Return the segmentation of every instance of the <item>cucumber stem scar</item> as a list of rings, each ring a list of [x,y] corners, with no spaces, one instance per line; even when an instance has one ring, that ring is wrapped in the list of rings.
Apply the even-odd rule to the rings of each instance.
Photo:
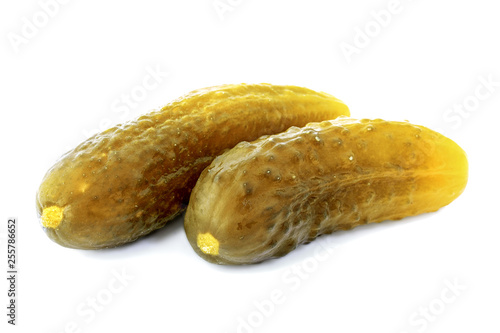
[[[59,225],[63,217],[63,208],[56,206],[51,206],[43,209],[43,212],[41,218],[42,225],[47,228],[57,228]]]
[[[211,255],[218,255],[219,253],[219,242],[214,236],[209,233],[205,233],[203,234],[198,234],[197,239],[197,245],[203,253]]]

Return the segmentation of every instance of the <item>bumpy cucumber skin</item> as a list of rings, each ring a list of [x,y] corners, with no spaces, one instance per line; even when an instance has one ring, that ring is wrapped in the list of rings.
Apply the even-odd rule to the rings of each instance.
[[[310,242],[320,235],[353,228],[362,224],[392,220],[434,211],[450,203],[461,194],[467,184],[468,164],[465,152],[453,141],[427,128],[404,122],[393,122],[381,120],[358,120],[341,117],[335,120],[309,124],[303,128],[292,127],[286,132],[262,138],[250,143],[243,142],[216,158],[202,173],[193,191],[185,217],[185,229],[188,240],[196,252],[207,261],[219,264],[250,264],[285,255],[294,249],[298,244]],[[197,242],[198,235],[209,235],[218,241],[217,255],[204,253]]]
[[[340,115],[349,115],[349,110],[342,102],[330,95],[299,87],[264,84],[239,84],[220,86],[196,90],[151,113],[141,116],[137,120],[116,126],[93,136],[65,155],[46,173],[37,193],[37,213],[42,216],[44,208],[55,206],[63,209],[63,218],[57,227],[43,227],[49,237],[61,245],[72,248],[93,249],[112,247],[133,241],[163,226],[185,209],[191,191],[201,171],[219,154],[243,140],[254,140],[262,135],[281,132],[294,125],[302,126],[309,122],[334,118]]]

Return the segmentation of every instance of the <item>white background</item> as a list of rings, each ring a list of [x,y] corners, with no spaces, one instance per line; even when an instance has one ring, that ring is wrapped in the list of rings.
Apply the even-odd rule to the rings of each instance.
[[[6,271],[6,221],[11,215],[19,218],[18,326],[6,325],[7,286],[5,277],[0,284],[1,331],[16,332],[378,332],[500,332],[499,214],[498,145],[500,94],[500,22],[495,0],[456,1],[402,0],[394,5],[390,0],[362,1],[221,0],[230,9],[218,13],[212,0],[182,1],[73,1],[43,10],[39,1],[5,1],[0,5],[1,215],[1,268]],[[328,235],[299,248],[283,258],[252,266],[226,267],[205,263],[188,245],[180,217],[161,230],[130,245],[110,250],[88,251],[66,249],[50,241],[41,230],[35,211],[35,194],[44,174],[59,156],[99,129],[133,118],[194,89],[218,84],[244,82],[300,85],[334,94],[349,106],[353,117],[409,121],[442,131],[465,149],[470,161],[470,181],[463,195],[439,212]],[[159,70],[158,85],[133,107],[115,113],[123,95],[137,91],[150,70]],[[343,54],[349,43],[357,53]],[[271,306],[273,295],[281,295]],[[124,282],[115,278],[124,273]]]

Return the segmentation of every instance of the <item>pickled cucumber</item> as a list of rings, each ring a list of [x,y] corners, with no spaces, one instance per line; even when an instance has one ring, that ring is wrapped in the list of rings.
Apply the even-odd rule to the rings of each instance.
[[[305,128],[292,127],[286,132],[261,138],[252,142],[242,142],[215,159],[202,173],[192,193],[184,224],[187,237],[191,245],[199,255],[208,261],[220,264],[250,264],[285,255],[302,243],[308,243],[320,235],[353,228],[359,225],[387,220],[397,220],[405,217],[434,211],[449,204],[463,192],[468,180],[468,164],[465,152],[453,141],[427,128],[404,122],[365,119],[359,120],[341,117],[334,120],[308,124]]]
[[[219,154],[243,140],[254,140],[262,135],[281,132],[293,125],[302,126],[309,122],[335,118],[340,115],[349,115],[349,111],[345,104],[330,95],[299,87],[264,84],[239,84],[218,86],[194,91],[161,108],[127,123],[121,124],[95,135],[64,155],[45,175],[37,193],[37,211],[44,230],[51,239],[68,248],[95,249],[111,247],[130,242],[163,226],[185,209],[191,191],[201,171]]]

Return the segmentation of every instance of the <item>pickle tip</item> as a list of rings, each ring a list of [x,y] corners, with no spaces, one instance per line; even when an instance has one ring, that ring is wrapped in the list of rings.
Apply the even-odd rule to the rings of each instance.
[[[201,251],[206,254],[213,255],[218,255],[219,253],[219,242],[212,234],[208,233],[203,233],[205,234],[198,234],[197,239],[197,244]]]
[[[63,216],[63,208],[56,206],[51,206],[43,209],[42,215],[41,218],[42,225],[47,228],[57,228],[62,220]]]

